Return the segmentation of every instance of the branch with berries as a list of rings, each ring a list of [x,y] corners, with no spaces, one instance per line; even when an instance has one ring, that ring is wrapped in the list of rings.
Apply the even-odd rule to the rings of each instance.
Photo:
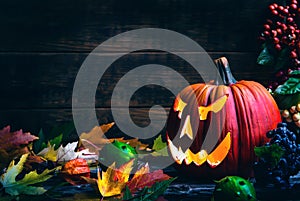
[[[292,0],[290,1],[284,1],[284,5],[279,5],[276,3],[269,5],[269,17],[263,26],[263,30],[259,38],[262,43],[262,50],[260,54],[257,59],[257,63],[264,66],[269,66],[275,70],[274,75],[274,79],[269,83],[268,88],[271,90],[275,90],[279,85],[284,83],[288,79],[288,75],[291,71],[300,69],[300,31],[299,27],[300,17],[299,19],[300,10],[299,5],[297,0]]]

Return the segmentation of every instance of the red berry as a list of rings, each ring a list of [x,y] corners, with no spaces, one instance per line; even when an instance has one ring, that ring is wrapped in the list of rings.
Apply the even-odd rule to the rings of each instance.
[[[272,34],[274,37],[277,36],[277,31],[275,30],[270,31],[272,32]]]
[[[264,36],[270,36],[270,32],[266,31],[263,32]]]
[[[283,36],[281,39],[281,41],[283,44],[287,44],[287,36]]]
[[[270,5],[269,8],[270,10],[274,10],[275,8],[275,6],[274,5]]]
[[[290,40],[296,39],[296,34],[292,33],[294,34],[290,34],[289,36]],[[295,44],[295,41],[291,41],[294,42]]]
[[[275,76],[278,77],[282,77],[284,74],[284,72],[282,71],[278,71],[280,72],[277,72]]]
[[[273,40],[275,44],[277,44],[281,41],[276,37],[275,36]]]
[[[292,17],[288,17],[287,20],[289,23],[293,22],[293,18]]]
[[[289,12],[289,11],[286,7],[284,10],[283,8],[283,13],[286,14],[290,13]]]
[[[282,6],[278,6],[278,8],[280,11],[284,10],[284,7]]]
[[[267,24],[272,25],[273,23],[273,21],[269,19],[266,20]]]
[[[297,53],[295,51],[291,51],[290,53],[290,57],[293,58],[297,58]]]
[[[279,29],[276,29],[278,35],[281,35],[282,34],[282,30],[278,28]]]
[[[276,50],[279,51],[281,50],[281,45],[280,44],[276,44],[275,47]]]
[[[291,9],[296,10],[297,10],[297,4],[291,4],[290,7]]]
[[[281,24],[282,29],[285,31],[287,28],[288,27],[284,24]]]
[[[278,4],[275,3],[272,5],[276,8],[278,8]]]
[[[292,0],[291,2],[292,4],[296,4],[296,6],[298,2],[296,1],[298,0]]]
[[[295,27],[291,25],[288,27],[291,31],[295,31]]]
[[[278,11],[276,10],[272,10],[272,14],[274,15],[278,15]]]
[[[275,23],[279,26],[281,26],[281,22],[278,21]]]
[[[264,26],[265,31],[266,30],[270,30],[270,25],[266,24]]]

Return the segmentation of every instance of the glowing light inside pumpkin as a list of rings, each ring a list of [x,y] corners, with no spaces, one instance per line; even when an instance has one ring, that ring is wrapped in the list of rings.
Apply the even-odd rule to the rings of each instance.
[[[185,118],[185,123],[184,123],[180,136],[181,139],[184,135],[187,135],[192,141],[193,139],[193,133],[190,121],[190,115],[187,115],[186,120]]]
[[[226,157],[230,149],[231,145],[231,139],[230,132],[228,132],[226,136],[223,140],[214,151],[213,151],[208,155],[207,160],[208,164],[212,167],[215,167],[219,165]]]
[[[174,107],[173,107],[175,112],[179,112],[178,114],[178,118],[181,119],[182,112],[186,106],[188,104],[184,102],[183,102],[181,98],[178,96],[177,96],[175,100]]]

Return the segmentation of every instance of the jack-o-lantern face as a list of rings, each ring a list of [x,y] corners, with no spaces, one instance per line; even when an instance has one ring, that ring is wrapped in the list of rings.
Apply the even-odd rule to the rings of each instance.
[[[196,164],[198,166],[202,165],[203,163],[207,161],[209,165],[213,168],[217,166],[224,160],[228,153],[230,149],[231,143],[230,132],[228,132],[226,136],[222,141],[212,152],[208,154],[206,150],[202,149],[198,152],[194,153],[187,147],[184,151],[179,144],[178,149],[169,138],[167,138],[171,154],[174,159],[178,164],[182,164],[183,161],[188,165],[192,163]],[[198,112],[199,120],[204,121],[202,120],[207,120],[207,116],[210,111],[216,113],[218,113],[224,106],[229,96],[225,95],[211,104],[207,106],[198,106]],[[191,125],[190,114],[186,115],[184,120],[181,120],[183,126],[181,127],[180,131],[179,140],[186,136],[192,141],[194,140],[194,130]],[[182,119],[182,114],[187,104],[178,96],[175,100],[174,107],[174,111],[178,113],[178,118]],[[219,141],[216,137],[215,143],[214,145]],[[187,142],[190,146],[192,144]]]
[[[269,140],[266,137],[266,132],[272,129],[276,128],[277,123],[281,121],[280,112],[274,100],[270,94],[263,86],[256,82],[250,81],[235,81],[231,73],[226,59],[222,58],[217,61],[221,76],[224,80],[225,85],[216,85],[201,83],[189,86],[183,90],[178,94],[170,111],[167,123],[167,139],[170,152],[176,163],[181,165],[185,171],[201,173],[196,176],[209,177],[216,177],[225,176],[230,174],[235,175],[250,176],[252,171],[252,165],[255,160],[254,147],[261,146]]]

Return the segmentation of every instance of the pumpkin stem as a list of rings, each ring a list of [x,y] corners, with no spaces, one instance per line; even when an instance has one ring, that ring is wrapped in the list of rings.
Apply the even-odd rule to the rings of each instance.
[[[234,78],[230,69],[228,61],[226,57],[223,57],[216,59],[215,62],[218,69],[220,75],[224,83],[224,85],[226,85],[228,86],[233,84],[237,82],[235,78]],[[216,83],[218,85],[222,83]]]

